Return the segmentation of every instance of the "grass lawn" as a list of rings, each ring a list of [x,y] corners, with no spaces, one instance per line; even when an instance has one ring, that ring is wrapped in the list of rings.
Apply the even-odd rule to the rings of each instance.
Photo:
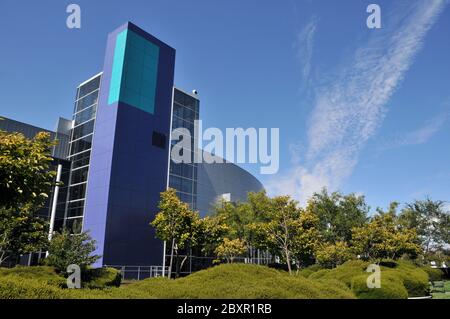
[[[444,288],[447,293],[438,292],[432,293],[433,299],[450,299],[450,281],[445,281],[444,284]]]

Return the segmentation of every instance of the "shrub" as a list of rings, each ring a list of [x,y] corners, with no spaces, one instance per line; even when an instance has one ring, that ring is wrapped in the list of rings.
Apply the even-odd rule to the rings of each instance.
[[[420,269],[424,270],[428,275],[430,283],[431,282],[440,281],[444,278],[443,273],[440,269],[432,268],[429,266],[425,266]]]
[[[0,268],[0,277],[5,278],[9,278],[13,277],[23,281],[24,279],[28,280],[31,279],[48,284],[52,286],[59,287],[66,287],[66,279],[56,273],[54,267],[42,266],[35,266],[31,267],[21,266],[17,266],[9,269],[4,268]]]
[[[341,283],[334,281],[316,281],[307,279],[300,276],[291,276],[283,271],[279,271],[262,266],[237,264],[224,264],[209,269],[203,270],[186,277],[170,281],[164,278],[148,279],[119,289],[124,292],[135,293],[145,291],[148,295],[160,298],[233,298],[251,299],[256,298],[262,299],[269,298],[276,299],[280,298],[297,299],[355,298],[350,290]]]
[[[183,278],[172,280],[165,278],[156,278],[148,279],[118,288],[113,287],[105,290],[91,289],[61,289],[40,281],[32,279],[24,281],[18,277],[0,277],[0,298],[75,298],[79,299],[94,298],[222,298],[270,298],[274,299],[281,298],[315,299],[338,298],[355,298],[352,292],[343,283],[331,280],[323,281],[314,281],[298,276],[290,276],[286,272],[274,270],[264,266],[237,264],[228,264],[218,266],[198,272]]]
[[[396,267],[388,269],[383,269],[385,273],[389,272],[390,273],[402,280],[403,284],[407,290],[410,297],[417,297],[428,296],[430,292],[429,289],[429,283],[428,274],[423,270],[412,263],[407,261],[398,261]]]
[[[121,275],[119,271],[113,268],[97,268],[93,269],[88,269],[82,273],[82,285],[87,288],[94,289],[101,289],[109,287],[119,287],[121,283]]]
[[[386,274],[382,273],[381,278],[381,288],[368,288],[367,283],[367,275],[363,275],[357,276],[352,279],[351,288],[353,293],[360,299],[404,299],[408,298],[408,292],[404,286],[401,280],[395,276],[391,274]]]
[[[0,299],[50,299],[61,298],[63,290],[60,288],[51,285],[39,280],[33,279],[29,279],[25,280],[22,278],[15,276],[7,276],[0,279]]]
[[[83,271],[101,257],[91,254],[96,250],[95,240],[91,239],[88,233],[84,232],[76,235],[72,234],[65,229],[61,234],[57,233],[54,236],[49,246],[49,256],[45,259],[45,263],[50,266],[53,266],[58,272],[65,273],[68,266],[72,264],[78,265]]]

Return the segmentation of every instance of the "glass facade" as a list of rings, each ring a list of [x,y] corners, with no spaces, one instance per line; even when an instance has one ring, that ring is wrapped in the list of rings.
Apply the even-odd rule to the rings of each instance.
[[[69,154],[68,158],[71,162],[71,168],[68,186],[67,197],[64,220],[65,227],[75,233],[81,232],[85,200],[91,150],[99,93],[101,74],[99,74],[82,84],[77,88],[76,99],[74,108],[73,123],[69,144]]]
[[[184,128],[189,130],[191,137],[190,149],[191,153],[191,163],[176,163],[170,160],[169,187],[176,189],[179,197],[182,201],[188,203],[192,209],[197,209],[197,164],[193,161],[195,152],[194,149],[194,140],[195,132],[194,121],[199,119],[199,100],[193,96],[182,91],[174,87],[173,97],[172,124],[172,131],[175,131],[180,128]],[[171,140],[171,146],[175,145],[179,140]]]

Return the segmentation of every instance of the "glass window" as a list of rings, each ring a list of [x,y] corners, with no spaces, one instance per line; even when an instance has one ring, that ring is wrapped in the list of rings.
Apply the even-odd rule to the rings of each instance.
[[[173,176],[170,176],[169,181],[169,187],[174,189],[179,190],[181,189],[181,178]]]
[[[82,227],[82,217],[77,217],[79,218],[71,218],[66,220],[66,229],[68,229],[70,233],[74,234],[78,234],[81,233]]]
[[[98,95],[99,91],[98,90],[80,99],[76,102],[76,112],[78,112],[90,106],[97,103],[98,99]]]
[[[80,112],[75,115],[75,126],[79,124],[87,121],[94,118],[96,113],[97,105],[98,104],[94,104],[93,106],[87,108]]]
[[[89,164],[90,156],[90,151],[88,151],[77,155],[73,156],[71,160],[72,160],[72,168],[75,169],[79,167],[84,166]]]
[[[92,133],[94,128],[94,120],[90,120],[92,121],[86,122],[86,123],[76,127],[73,130],[73,135],[72,140],[75,140],[82,137]]]
[[[173,108],[173,115],[179,117],[179,118],[183,118],[183,107],[177,103],[174,103]]]
[[[90,135],[84,138],[83,138],[71,143],[71,155],[79,153],[83,151],[91,148],[92,140],[92,135]]]
[[[78,90],[79,91],[78,96],[78,98],[82,97],[86,95],[99,88],[100,86],[100,80],[101,76],[99,76],[95,78],[81,86]]]
[[[186,179],[182,179],[181,191],[187,193],[192,193],[192,180]]]
[[[71,184],[75,184],[87,181],[88,173],[88,166],[87,166],[80,169],[75,169],[77,170],[72,171]]]
[[[74,185],[76,186],[71,186],[69,192],[69,200],[73,200],[82,199],[85,197],[86,185],[86,183],[82,183],[84,184]]]
[[[80,200],[82,201],[70,202],[68,205],[67,217],[74,217],[83,216],[84,202],[84,200]]]

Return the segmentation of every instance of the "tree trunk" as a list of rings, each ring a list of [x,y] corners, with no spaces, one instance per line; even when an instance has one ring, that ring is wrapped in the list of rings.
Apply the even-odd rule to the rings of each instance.
[[[172,239],[171,252],[169,266],[168,278],[171,279],[172,268],[173,262],[173,255],[175,242],[175,238]]]
[[[288,271],[291,276],[292,273],[291,264],[290,260],[290,256],[289,252],[287,248],[285,248],[285,252],[286,262],[288,267]]]
[[[179,251],[177,246],[177,250],[176,248],[175,253],[176,271],[176,277],[174,278],[178,278],[179,276]]]

